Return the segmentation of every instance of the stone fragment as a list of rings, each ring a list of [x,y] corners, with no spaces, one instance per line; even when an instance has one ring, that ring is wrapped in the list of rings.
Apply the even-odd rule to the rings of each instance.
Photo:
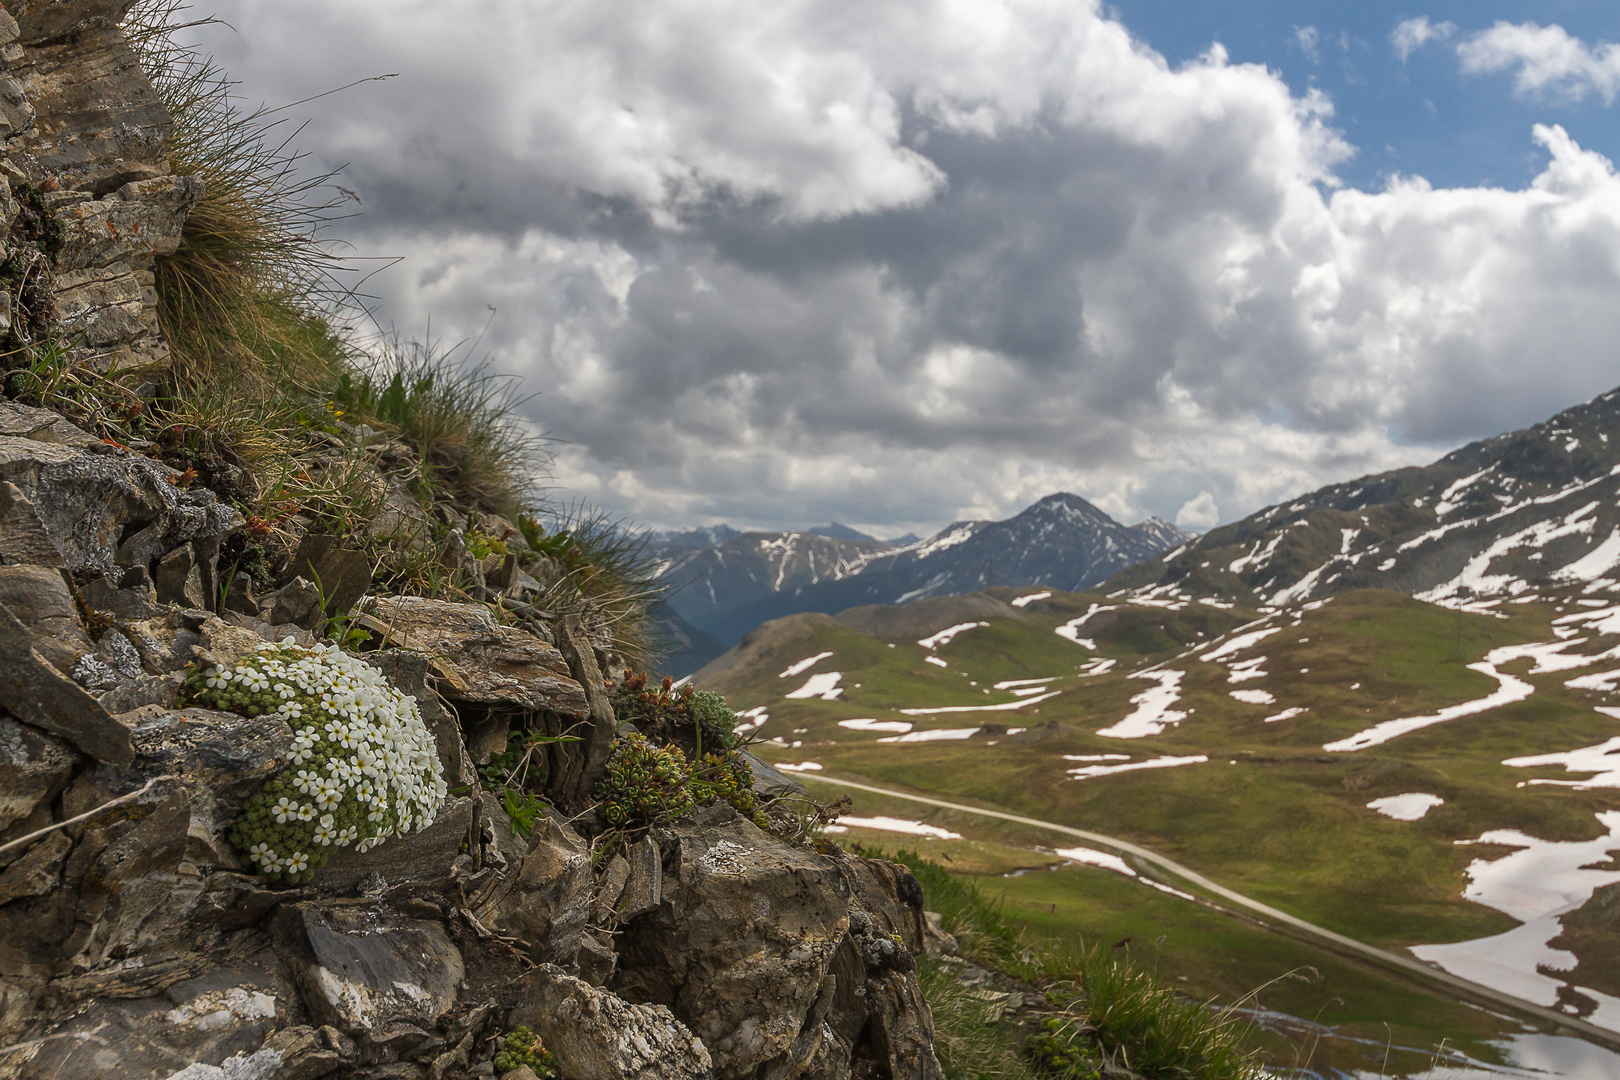
[[[9,717],[0,716],[0,831],[0,837],[7,839],[13,823],[27,821],[36,809],[52,803],[66,786],[80,755],[63,741]],[[0,855],[0,862],[15,856]]]
[[[65,561],[56,544],[47,533],[31,500],[11,481],[0,481],[0,558],[12,563],[31,564],[60,567],[65,565]]]
[[[628,859],[629,871],[625,885],[620,897],[618,907],[620,918],[627,920],[657,908],[662,900],[662,853],[650,834],[631,846]]]
[[[192,650],[201,665],[225,667],[233,665],[256,651],[267,642],[252,629],[234,625],[216,617],[208,617],[199,628],[199,642]]]
[[[125,262],[116,262],[109,266],[67,272],[56,275],[55,298],[59,328],[82,345],[100,350],[153,334],[156,330],[156,313],[145,305],[142,288],[133,269]]]
[[[369,558],[361,551],[343,546],[339,538],[330,535],[311,533],[304,538],[292,561],[291,569],[294,574],[315,583],[324,601],[324,613],[331,615],[344,615],[351,611],[370,586],[372,578],[372,568]]]
[[[191,176],[161,176],[129,183],[107,197],[78,203],[58,211],[64,234],[63,250],[56,258],[60,271],[71,271],[107,267],[120,262],[149,266],[155,257],[173,254],[179,245],[183,220],[204,192],[201,179]]]
[[[0,138],[9,138],[25,131],[33,125],[35,118],[35,111],[20,83],[10,76],[0,76]]]
[[[0,705],[24,722],[68,740],[91,757],[114,764],[127,764],[133,761],[134,751],[129,729],[109,715],[93,697],[45,661],[33,647],[33,636],[10,611],[0,606]]]
[[[299,1017],[299,998],[286,974],[264,950],[247,964],[228,961],[195,978],[182,980],[138,997],[76,997],[77,1007],[42,1039],[40,1051],[24,1065],[21,1076],[27,1080],[165,1080],[190,1069],[190,1076],[236,1080],[279,1080],[274,1066],[280,1055],[263,1050],[267,1035]]]
[[[260,602],[255,593],[253,578],[248,573],[238,572],[232,577],[223,607],[230,611],[257,617],[260,611]]]
[[[620,969],[613,988],[630,1000],[666,1005],[703,1040],[713,1056],[716,1075],[724,1079],[765,1075],[778,1063],[812,1057],[821,1026],[806,1021],[824,995],[823,983],[836,952],[847,936],[848,888],[837,866],[809,851],[783,844],[719,803],[672,827],[678,847],[675,874],[663,882],[664,900],[658,909],[626,925],[619,936]],[[815,1036],[806,1044],[798,1041],[804,1030]]]
[[[614,710],[608,698],[607,689],[582,621],[577,615],[568,615],[558,628],[557,644],[574,678],[584,690],[588,705],[586,725],[581,725],[573,731],[582,741],[558,746],[573,767],[562,770],[565,774],[561,779],[566,783],[572,777],[565,775],[577,769],[577,786],[572,794],[578,800],[588,799],[605,769],[617,727]],[[570,793],[563,790],[565,799]]]
[[[630,874],[630,863],[621,855],[615,855],[609,862],[598,884],[596,896],[593,905],[593,922],[602,923],[616,911],[618,903]]]
[[[132,5],[131,0],[11,0],[9,6],[18,27],[18,37],[26,45],[38,45],[95,29],[115,26]]]
[[[891,971],[867,979],[865,999],[868,1020],[867,1035],[880,1063],[893,1080],[944,1080],[945,1075],[934,1052],[934,1030],[931,1012],[914,975]]]
[[[293,624],[308,630],[314,630],[322,619],[322,612],[320,591],[314,583],[305,577],[294,577],[292,581],[278,589],[265,594],[260,600],[260,616],[271,624]]]
[[[42,442],[77,447],[95,446],[101,443],[100,439],[81,429],[51,410],[29,406],[15,401],[0,402],[0,434],[27,438]]]
[[[138,566],[114,574],[112,578],[104,577],[93,578],[81,589],[85,602],[90,608],[110,612],[124,621],[137,621],[156,617],[162,614],[157,602],[155,585],[148,567]]]
[[[342,893],[352,891],[363,879],[378,873],[389,885],[395,887],[416,885],[438,887],[446,883],[454,861],[467,841],[473,814],[473,799],[452,796],[441,806],[433,823],[425,829],[392,837],[369,851],[361,852],[352,847],[336,850],[326,865],[316,872],[314,885],[324,892]]]
[[[62,865],[73,843],[63,832],[53,832],[38,841],[0,874],[0,906],[24,897],[45,895],[59,885]]]
[[[753,789],[757,796],[767,800],[788,797],[805,797],[809,792],[800,782],[781,772],[762,759],[743,749],[739,754],[750,766],[754,780]]]
[[[439,923],[398,917],[376,908],[314,903],[285,904],[276,915],[274,932],[281,949],[291,962],[294,978],[306,1007],[319,1023],[332,1025],[360,1042],[401,1052],[421,1044],[456,1003],[457,987],[465,973],[462,956]]]
[[[545,964],[524,976],[510,1023],[531,1027],[557,1059],[562,1075],[605,1080],[704,1080],[715,1075],[712,1059],[703,1041],[661,1005],[636,1005],[569,975],[554,965]]]
[[[352,1043],[331,1027],[316,1028],[305,1025],[294,1025],[275,1032],[266,1039],[260,1052],[274,1051],[280,1058],[279,1070],[273,1074],[275,1080],[315,1080],[334,1071],[355,1057]]]
[[[382,637],[385,645],[421,650],[433,656],[433,672],[441,681],[441,692],[455,700],[554,712],[582,717],[587,711],[586,691],[573,677],[559,650],[526,632],[498,624],[486,606],[453,603],[417,597],[383,597],[366,601],[357,624]]]
[[[56,569],[44,566],[9,565],[0,567],[0,604],[12,613],[34,636],[36,651],[59,671],[70,672],[80,656],[93,650],[94,644],[81,626],[73,598],[62,576]]]
[[[592,888],[592,875],[587,845],[565,822],[548,814],[535,828],[529,849],[509,889],[492,895],[476,913],[482,923],[493,926],[527,943],[532,959],[571,968],[576,964],[587,922]]]
[[[204,591],[203,574],[190,544],[183,544],[159,560],[154,576],[158,602],[176,604],[185,608],[206,609],[210,606],[208,597]]]

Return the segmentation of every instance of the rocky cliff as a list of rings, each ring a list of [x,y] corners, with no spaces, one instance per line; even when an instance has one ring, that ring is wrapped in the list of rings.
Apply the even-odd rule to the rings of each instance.
[[[707,803],[621,821],[598,807],[602,784],[626,786],[622,749],[638,733],[609,696],[626,674],[608,627],[588,609],[565,615],[538,607],[549,563],[499,520],[382,500],[387,514],[438,514],[454,524],[437,564],[477,581],[467,602],[387,594],[354,544],[303,525],[273,582],[225,572],[220,551],[259,528],[201,478],[44,408],[0,399],[0,1076],[265,1080],[484,1077],[524,1056],[506,1036],[523,1028],[540,1036],[564,1079],[939,1077],[911,954],[923,946],[922,890],[903,867],[854,857],[809,834],[817,810],[767,767],[741,768],[722,731],[706,747],[753,790],[707,788]],[[160,370],[168,353],[156,318],[153,261],[174,251],[200,181],[170,174],[164,147],[170,123],[119,28],[129,0],[9,0],[0,18],[0,230],[9,238],[0,272],[0,330],[12,359],[48,342],[84,372]],[[329,454],[370,468],[369,484],[385,493],[404,448],[375,432],[337,427]],[[391,793],[402,784],[426,811],[413,819]],[[469,550],[467,538],[498,535],[501,550]],[[392,729],[370,719],[390,709],[411,720]]]

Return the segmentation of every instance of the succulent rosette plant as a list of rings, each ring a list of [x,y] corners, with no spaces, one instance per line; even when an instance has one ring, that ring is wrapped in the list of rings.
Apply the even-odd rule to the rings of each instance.
[[[192,674],[182,695],[188,702],[251,717],[278,716],[293,728],[294,740],[285,768],[248,797],[230,832],[230,840],[262,874],[294,884],[309,881],[336,849],[352,846],[364,852],[392,836],[431,825],[447,794],[433,736],[424,723],[415,699],[394,688],[376,668],[328,643],[302,648],[289,638],[278,644],[267,644],[227,667],[213,667]]]

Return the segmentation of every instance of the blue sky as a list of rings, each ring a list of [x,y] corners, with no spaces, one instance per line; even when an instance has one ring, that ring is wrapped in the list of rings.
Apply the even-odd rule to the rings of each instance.
[[[1316,87],[1332,97],[1336,124],[1358,153],[1337,169],[1344,182],[1365,189],[1381,187],[1389,173],[1420,174],[1437,186],[1521,186],[1543,168],[1545,154],[1530,144],[1530,130],[1535,123],[1560,123],[1586,148],[1620,159],[1620,112],[1594,95],[1575,103],[1550,95],[1515,96],[1511,73],[1463,75],[1454,48],[1457,42],[1500,21],[1558,26],[1589,44],[1620,41],[1620,3],[1587,0],[1439,2],[1421,5],[1309,0],[1230,0],[1213,4],[1180,0],[1116,0],[1110,6],[1130,28],[1175,65],[1193,59],[1220,41],[1234,62],[1261,63],[1280,73],[1297,95]],[[1449,22],[1457,28],[1448,38],[1414,49],[1403,63],[1390,38],[1399,22],[1425,16],[1433,26]]]
[[[784,528],[837,519],[878,535],[931,531],[954,519],[1005,517],[1055,490],[1077,492],[1125,522],[1152,514],[1202,529],[1332,482],[1434,459],[1465,442],[1528,425],[1620,384],[1620,103],[1620,3],[1368,4],[1038,0],[219,0],[225,28],[203,34],[251,103],[308,101],[299,142],[311,168],[339,168],[361,205],[335,232],[356,254],[399,258],[368,282],[380,326],[467,342],[529,390],[526,418],[558,439],[554,488],[649,525]],[[319,97],[333,87],[387,72],[398,77]]]

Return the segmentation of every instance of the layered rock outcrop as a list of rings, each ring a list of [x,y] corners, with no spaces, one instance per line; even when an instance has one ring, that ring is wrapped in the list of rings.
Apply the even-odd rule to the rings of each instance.
[[[625,667],[590,614],[558,617],[532,606],[539,586],[508,557],[446,554],[475,569],[483,604],[375,595],[369,565],[337,537],[305,536],[277,589],[260,596],[246,576],[220,581],[220,546],[246,524],[229,504],[156,459],[97,438],[53,412],[0,400],[0,1077],[142,1080],[308,1080],[328,1076],[433,1080],[490,1075],[499,1035],[523,1024],[544,1037],[565,1080],[680,1078],[937,1078],[930,1021],[908,958],[922,946],[921,894],[905,869],[778,837],[719,802],[680,820],[605,840],[589,809],[618,725],[606,689]],[[77,363],[104,370],[154,367],[167,355],[155,319],[153,260],[174,250],[199,184],[170,174],[163,147],[170,124],[118,27],[129,0],[8,0],[0,25],[0,233],[8,236],[0,282],[0,335],[15,349],[65,331]],[[354,603],[369,644],[362,658],[417,703],[450,792],[431,825],[364,851],[346,847],[299,886],[267,880],[228,839],[245,800],[294,758],[301,738],[285,713],[248,716],[180,704],[187,672],[229,665],[269,641],[310,645],[332,611]],[[478,766],[505,750],[513,729],[557,736],[538,747],[544,809],[515,816],[479,784]],[[384,514],[421,515],[409,500],[391,499]],[[791,794],[780,775],[758,797]]]

